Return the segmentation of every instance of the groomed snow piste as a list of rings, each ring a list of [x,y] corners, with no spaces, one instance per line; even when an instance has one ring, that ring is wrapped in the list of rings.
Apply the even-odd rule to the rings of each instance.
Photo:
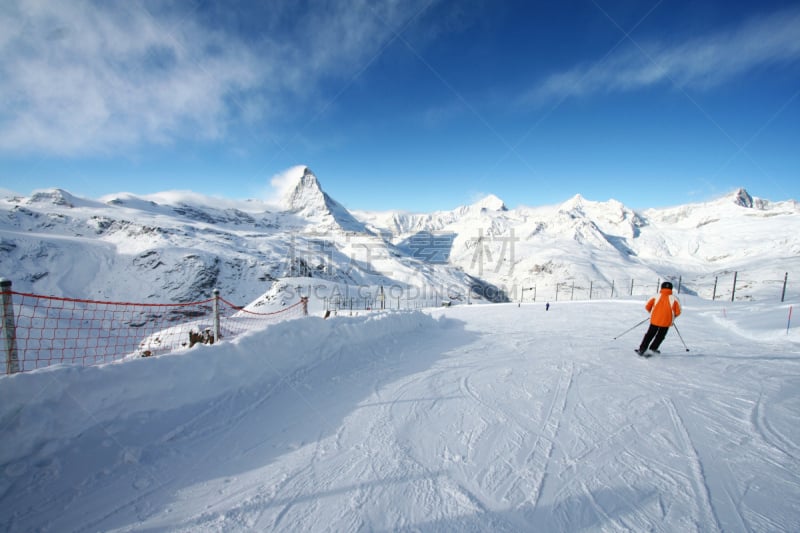
[[[315,316],[286,322],[213,346],[198,346],[186,352],[87,368],[57,367],[0,378],[0,472],[0,529],[7,531],[505,531],[800,531],[800,337],[796,326],[787,331],[790,303],[711,302],[684,296],[684,313],[668,336],[660,355],[644,360],[633,352],[646,326],[613,339],[646,316],[642,299],[604,301],[543,303],[463,306],[419,312],[390,312],[325,320]]]

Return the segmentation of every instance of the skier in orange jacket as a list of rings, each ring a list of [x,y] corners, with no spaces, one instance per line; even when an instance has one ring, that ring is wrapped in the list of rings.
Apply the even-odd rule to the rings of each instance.
[[[669,329],[673,324],[673,320],[681,314],[681,308],[680,303],[677,297],[673,296],[672,292],[673,286],[669,281],[662,283],[659,295],[650,299],[645,306],[646,310],[650,313],[650,325],[644,336],[637,352],[640,356],[649,357],[651,354],[647,352],[648,348],[653,353],[660,353],[658,348],[663,341]]]

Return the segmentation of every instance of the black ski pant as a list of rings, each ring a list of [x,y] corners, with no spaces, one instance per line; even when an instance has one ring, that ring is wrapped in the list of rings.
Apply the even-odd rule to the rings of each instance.
[[[639,351],[643,352],[649,348],[653,350],[657,350],[664,339],[670,327],[663,327],[650,324],[648,329],[643,338]]]

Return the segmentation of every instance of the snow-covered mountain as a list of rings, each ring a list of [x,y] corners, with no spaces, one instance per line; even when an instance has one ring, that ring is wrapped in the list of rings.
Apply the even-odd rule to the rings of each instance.
[[[340,230],[361,233],[368,232],[362,223],[355,218],[340,204],[323,191],[316,177],[309,168],[303,167],[295,186],[291,188],[284,197],[280,206],[286,211],[297,215],[307,221],[314,222],[316,231],[333,231]]]
[[[161,193],[143,197],[122,193],[95,200],[79,198],[59,189],[38,192],[29,197],[0,198],[0,276],[13,280],[15,290],[48,295],[131,301],[189,301],[208,297],[215,286],[227,297],[246,304],[273,288],[276,280],[295,277],[343,286],[364,287],[373,292],[387,285],[398,289],[398,294],[423,293],[448,298],[518,298],[522,287],[537,286],[542,295],[569,284],[573,291],[604,290],[635,280],[646,281],[681,277],[687,291],[710,297],[714,276],[736,270],[748,271],[749,292],[763,291],[785,271],[800,272],[800,209],[795,201],[769,202],[740,190],[716,201],[637,212],[616,201],[596,202],[576,196],[559,205],[509,209],[496,195],[454,210],[423,214],[351,212],[325,193],[311,169],[296,166],[282,201],[276,207],[257,201],[238,202],[183,193]]]
[[[373,230],[412,254],[433,256],[499,286],[518,287],[536,285],[550,291],[559,284],[578,285],[588,297],[588,287],[599,288],[630,280],[652,280],[654,288],[658,279],[682,279],[685,289],[710,297],[715,277],[739,270],[749,272],[750,291],[768,290],[775,277],[787,271],[797,272],[800,265],[800,208],[795,200],[772,202],[752,196],[741,189],[715,201],[637,212],[614,200],[603,202],[591,201],[577,195],[558,205],[507,209],[503,201],[494,196],[455,210],[428,214],[374,213],[360,212],[356,214]],[[434,254],[424,247],[426,242],[439,247]]]
[[[413,288],[426,287],[444,297],[448,287],[458,287],[463,294],[474,283],[467,274],[449,265],[434,264],[403,254],[397,247],[375,234],[323,191],[312,171],[299,167],[294,183],[278,207],[255,201],[235,202],[180,193],[162,193],[142,198],[124,192],[95,201],[78,198],[60,189],[38,192],[29,197],[5,197],[0,202],[0,276],[11,279],[15,290],[50,295],[121,301],[189,301],[208,298],[213,288],[220,288],[224,297],[245,304],[270,290],[278,279],[299,277],[324,281],[329,285],[358,286],[372,292],[389,285],[397,288],[397,294],[405,294]]]

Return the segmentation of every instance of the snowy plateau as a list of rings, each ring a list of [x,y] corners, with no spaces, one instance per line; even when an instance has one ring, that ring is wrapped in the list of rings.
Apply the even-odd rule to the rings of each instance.
[[[62,365],[0,377],[0,529],[7,531],[537,531],[800,532],[800,333],[790,317],[800,298],[800,205],[795,202],[762,200],[741,189],[712,202],[636,211],[615,201],[597,202],[576,196],[559,205],[510,209],[495,196],[453,210],[426,214],[351,212],[323,191],[314,173],[300,166],[279,205],[203,197],[182,191],[140,196],[122,193],[93,201],[57,189],[0,198],[0,276],[12,281],[14,291],[69,298],[141,302],[185,302],[208,298],[213,288],[242,305],[261,300],[278,309],[297,300],[299,292],[310,296],[310,316],[279,322],[222,342],[158,356],[85,367]],[[658,354],[645,360],[632,352],[644,333],[645,303],[665,278],[679,286],[683,311]],[[325,320],[323,310],[342,292],[373,298],[380,290],[390,295],[388,310],[340,312]]]

